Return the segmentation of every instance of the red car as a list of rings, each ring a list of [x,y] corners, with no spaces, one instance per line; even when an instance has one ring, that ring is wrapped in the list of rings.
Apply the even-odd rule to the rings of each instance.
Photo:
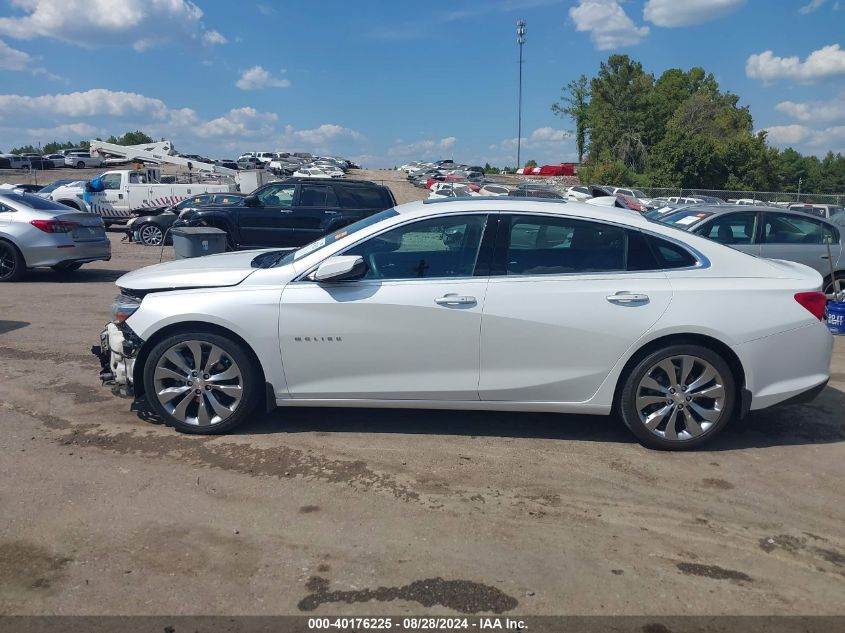
[[[629,209],[642,213],[646,211],[647,207],[639,202],[635,199],[622,194],[616,194],[616,198]]]

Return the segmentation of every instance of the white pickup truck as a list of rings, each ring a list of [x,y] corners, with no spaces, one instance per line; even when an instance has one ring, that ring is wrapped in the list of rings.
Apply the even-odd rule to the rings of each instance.
[[[124,223],[129,219],[131,210],[142,208],[174,204],[189,196],[204,193],[236,191],[237,185],[209,183],[171,184],[160,183],[160,169],[156,167],[147,167],[141,170],[117,170],[107,171],[99,175],[104,187],[103,191],[86,191],[87,186],[74,183],[54,189],[50,195],[50,199],[82,211],[92,212],[101,215],[106,225]]]

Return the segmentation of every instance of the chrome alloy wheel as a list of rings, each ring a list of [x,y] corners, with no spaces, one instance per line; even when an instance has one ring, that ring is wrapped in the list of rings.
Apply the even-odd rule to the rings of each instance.
[[[163,233],[162,229],[155,225],[151,224],[146,224],[141,229],[139,233],[140,239],[143,244],[153,246],[160,246],[163,240]]]
[[[234,413],[243,399],[243,382],[241,370],[232,358],[220,347],[204,341],[189,340],[172,345],[159,359],[153,374],[156,398],[165,410],[177,419],[187,424],[197,426],[210,426],[222,423]]]
[[[636,391],[636,409],[643,425],[654,435],[667,440],[684,441],[693,439],[708,431],[723,415],[726,395],[725,381],[713,365],[698,356],[680,355],[663,359],[648,370],[640,381]]]

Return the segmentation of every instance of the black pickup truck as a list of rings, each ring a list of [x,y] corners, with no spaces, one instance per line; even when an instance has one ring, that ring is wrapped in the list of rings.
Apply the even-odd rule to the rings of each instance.
[[[283,181],[270,183],[255,190],[237,204],[224,206],[205,206],[191,210],[180,216],[173,226],[211,226],[224,230],[228,235],[228,246],[232,249],[271,247],[297,247],[311,242],[332,231],[396,205],[395,198],[387,187],[367,181],[357,181],[298,178],[290,178]]]

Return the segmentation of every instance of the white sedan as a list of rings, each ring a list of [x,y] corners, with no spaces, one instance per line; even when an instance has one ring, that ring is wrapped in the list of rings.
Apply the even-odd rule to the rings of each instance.
[[[307,178],[330,179],[333,177],[321,169],[317,168],[302,168],[292,173],[293,177]]]
[[[349,406],[618,414],[642,444],[663,449],[689,449],[715,436],[732,419],[776,404],[811,400],[828,382],[833,340],[823,321],[825,305],[819,273],[800,264],[757,258],[623,210],[503,197],[499,200],[466,198],[412,203],[380,212],[292,252],[273,250],[231,253],[159,264],[126,274],[116,282],[121,292],[113,307],[114,321],[101,333],[102,378],[122,393],[145,397],[161,418],[182,432],[209,434],[230,431],[260,406]]]

